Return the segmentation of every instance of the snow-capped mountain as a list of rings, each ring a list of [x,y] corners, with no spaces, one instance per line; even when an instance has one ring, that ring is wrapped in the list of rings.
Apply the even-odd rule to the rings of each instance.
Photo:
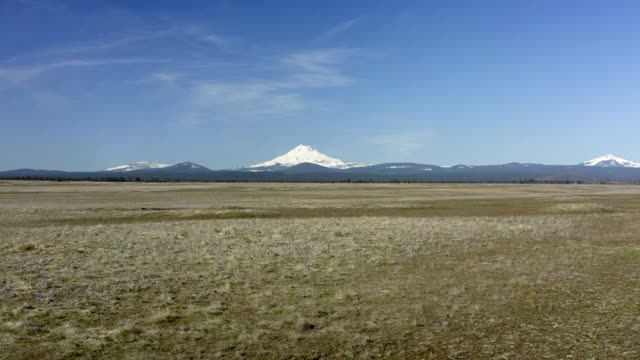
[[[126,172],[130,171],[146,169],[158,169],[167,167],[172,165],[168,164],[165,164],[153,162],[145,161],[140,161],[130,164],[122,165],[105,169],[104,171]]]
[[[607,155],[583,162],[581,165],[591,167],[613,167],[636,168],[640,168],[640,163],[635,162],[621,158],[611,154],[607,154]]]
[[[375,165],[353,164],[323,154],[308,146],[300,145],[287,153],[272,160],[248,167],[224,170],[213,170],[191,162],[184,162],[172,165],[142,161],[127,165],[118,166],[95,172],[83,171],[35,170],[25,168],[0,172],[0,179],[25,180],[84,180],[91,179],[102,181],[106,179],[122,181],[262,181],[322,182],[396,182],[400,181],[421,182],[459,182],[554,183],[596,183],[611,182],[636,183],[640,182],[640,163],[627,160],[611,155],[607,155],[577,164],[569,165],[549,165],[529,163],[513,163],[498,165],[467,165],[443,166],[405,162],[384,163]]]
[[[268,161],[261,163],[248,166],[245,169],[270,168],[287,168],[304,163],[309,163],[333,169],[346,169],[355,167],[366,166],[366,164],[351,163],[347,163],[339,159],[328,156],[309,146],[301,144],[285,154]]]

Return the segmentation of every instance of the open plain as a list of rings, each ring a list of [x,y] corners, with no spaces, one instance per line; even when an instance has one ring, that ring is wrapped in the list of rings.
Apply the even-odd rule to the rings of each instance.
[[[287,358],[560,359],[640,359],[640,186],[624,185],[361,184],[97,183],[64,183],[0,181],[0,358]]]

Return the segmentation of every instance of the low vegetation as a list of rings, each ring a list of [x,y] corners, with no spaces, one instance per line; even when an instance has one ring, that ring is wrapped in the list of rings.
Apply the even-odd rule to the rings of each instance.
[[[0,358],[281,358],[422,358],[426,359],[593,358],[639,358],[640,347],[640,187],[627,186],[341,185],[276,184],[270,185],[62,184],[3,182],[0,191]]]

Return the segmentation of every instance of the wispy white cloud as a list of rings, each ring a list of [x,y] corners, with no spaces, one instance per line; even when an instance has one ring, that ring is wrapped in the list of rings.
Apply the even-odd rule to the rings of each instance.
[[[40,67],[46,70],[62,67],[80,67],[93,66],[112,65],[125,64],[148,63],[164,63],[172,61],[171,59],[164,59],[142,58],[124,58],[120,59],[102,59],[80,60],[69,60],[46,64],[44,65],[40,65]]]
[[[361,16],[345,21],[334,26],[319,36],[318,39],[320,41],[326,41],[338,35],[347,31],[360,22],[366,17],[364,16]]]
[[[204,31],[197,27],[191,25],[184,27],[179,27],[175,26],[159,30],[149,30],[114,39],[76,45],[70,46],[62,46],[46,49],[39,50],[32,53],[22,54],[11,59],[16,61],[22,58],[29,57],[38,57],[54,55],[67,55],[104,52],[112,51],[153,40],[168,38],[185,41],[194,39],[206,43],[214,44],[220,48],[227,49],[231,47],[234,43],[231,37]]]
[[[291,54],[283,58],[284,63],[304,71],[319,73],[335,72],[336,70],[335,66],[344,62],[349,58],[362,53],[361,49],[349,48],[332,48],[328,49],[323,49],[304,51]]]
[[[229,37],[217,34],[209,34],[202,36],[200,39],[205,42],[211,43],[221,48],[227,48],[232,45],[232,41]]]
[[[161,38],[175,33],[175,30],[171,29],[154,31],[141,34],[124,37],[117,39],[101,42],[76,46],[71,46],[48,49],[35,53],[38,55],[54,54],[56,55],[75,54],[87,52],[95,52],[111,50],[145,41]]]
[[[66,68],[138,63],[157,63],[171,60],[138,58],[128,59],[69,60],[63,58],[95,55],[99,53],[118,54],[123,47],[130,53],[148,41],[163,38],[184,42],[195,50],[190,53],[181,53],[172,67],[158,71],[153,68],[146,69],[148,76],[127,83],[140,85],[163,84],[179,90],[184,94],[188,113],[195,114],[193,118],[202,118],[199,114],[222,114],[228,117],[255,115],[283,115],[295,113],[309,108],[311,102],[309,90],[326,89],[348,86],[356,81],[343,69],[349,60],[363,54],[361,49],[342,47],[304,50],[274,57],[256,56],[254,48],[243,47],[236,38],[196,25],[178,25],[160,30],[144,32],[112,40],[72,46],[52,48],[25,55],[37,59],[44,55],[65,60],[31,65],[12,66],[0,64],[0,83],[22,85],[48,72]],[[211,52],[200,50],[214,46],[233,55],[234,62],[230,64],[211,57]],[[329,30],[326,36],[333,36],[354,26],[362,18],[354,18]],[[247,71],[239,75],[226,77],[224,73],[213,69],[222,66],[235,66],[234,74],[240,73],[240,67]]]
[[[352,83],[353,79],[343,74],[341,70],[340,66],[350,58],[362,54],[361,49],[345,48],[332,48],[330,49],[321,49],[298,52],[284,57],[281,61],[290,67],[291,74],[286,82],[286,87],[317,88],[324,88],[345,86]]]
[[[134,58],[128,59],[115,59],[81,60],[69,60],[57,62],[18,67],[0,67],[0,79],[17,85],[30,80],[46,72],[62,68],[84,67],[129,64],[144,63],[159,63],[171,61],[167,59],[156,59]]]
[[[194,25],[190,25],[184,28],[184,34],[198,41],[208,44],[212,44],[221,49],[229,51],[235,44],[235,41],[232,37],[218,33],[214,33],[204,29],[202,27]]]
[[[197,84],[194,90],[194,102],[197,106],[222,112],[227,115],[233,116],[256,115],[283,115],[297,112],[309,107],[305,101],[303,89],[331,88],[345,86],[353,82],[351,78],[341,73],[339,66],[349,58],[359,53],[358,49],[340,48],[338,49],[323,49],[298,52],[282,57],[279,61],[284,67],[281,75],[269,80],[257,80],[241,82],[206,82]]]
[[[174,72],[153,72],[146,77],[128,82],[128,84],[135,85],[158,84],[162,84],[172,86],[176,86],[179,80],[184,77],[183,74],[178,73]]]
[[[246,83],[242,84],[230,83],[210,83],[199,85],[197,89],[198,98],[196,100],[198,104],[204,106],[212,104],[242,103],[248,101],[254,101],[261,98],[277,89],[273,84],[266,82],[256,82],[254,83]]]
[[[286,114],[301,110],[305,106],[298,93],[283,91],[280,83],[273,82],[256,81],[247,83],[210,83],[198,85],[195,90],[196,95],[195,102],[198,106],[207,109],[212,109],[221,114],[237,116]]]
[[[282,87],[303,88],[328,88],[345,86],[351,84],[354,80],[347,76],[337,73],[301,73],[291,75],[287,82],[282,83]]]
[[[389,153],[394,153],[398,155],[409,155],[423,148],[432,137],[433,133],[428,130],[419,132],[391,133],[363,137],[361,141],[367,144],[382,147]]]
[[[172,83],[176,81],[180,76],[179,74],[173,73],[168,73],[158,72],[160,73],[155,73],[151,74],[150,78],[161,82],[165,82]]]
[[[39,74],[41,70],[37,68],[0,68],[0,81],[7,82],[13,84],[20,84],[25,82],[29,80]]]

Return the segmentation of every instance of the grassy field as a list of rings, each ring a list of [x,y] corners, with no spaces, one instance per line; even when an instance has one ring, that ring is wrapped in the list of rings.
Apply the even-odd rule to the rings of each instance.
[[[333,184],[148,184],[16,182],[0,181],[0,358],[277,358],[560,359],[640,359],[640,186],[609,185]]]

